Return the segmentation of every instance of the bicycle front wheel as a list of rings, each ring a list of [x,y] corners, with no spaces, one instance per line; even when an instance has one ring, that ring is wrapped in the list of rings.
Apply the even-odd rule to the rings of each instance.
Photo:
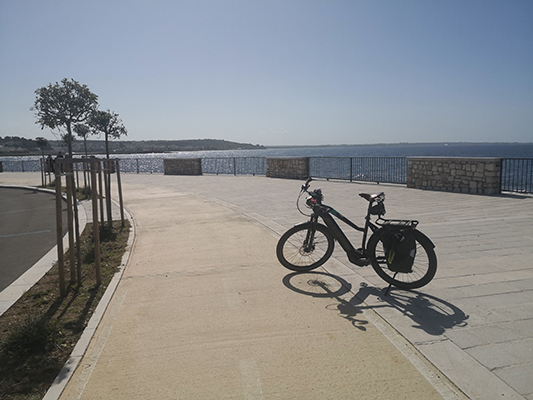
[[[325,263],[332,255],[334,247],[334,239],[328,228],[320,223],[307,223],[298,225],[290,229],[282,236],[278,242],[276,252],[278,259],[283,266],[291,270],[300,272],[309,271],[318,267]]]
[[[415,229],[413,232],[416,243],[416,254],[411,272],[395,272],[390,270],[387,265],[385,251],[381,238],[382,228],[373,234],[368,242],[367,249],[373,268],[378,275],[388,283],[401,289],[414,289],[422,287],[426,285],[432,280],[436,273],[437,267],[437,259],[431,241],[423,234]]]

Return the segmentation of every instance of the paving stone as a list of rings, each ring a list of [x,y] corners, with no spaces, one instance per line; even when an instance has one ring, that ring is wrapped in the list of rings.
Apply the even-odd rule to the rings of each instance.
[[[519,292],[505,293],[489,295],[485,296],[476,296],[475,298],[477,303],[490,309],[506,308],[515,306],[519,306],[525,304],[533,302],[533,292],[529,293],[526,291],[521,291]]]
[[[507,281],[513,281],[525,279],[529,279],[533,278],[533,270],[524,270],[520,269],[518,270],[513,270],[498,272],[487,274],[479,274],[471,275],[468,279],[471,285],[475,285],[500,282]]]
[[[476,334],[473,329],[458,329],[452,329],[446,331],[445,336],[462,349],[465,349],[480,346],[485,346],[491,343],[482,337]]]
[[[533,398],[533,363],[527,363],[525,364],[516,365],[500,369],[494,371],[495,374],[524,396],[529,399]]]
[[[456,288],[471,287],[472,285],[471,280],[471,276],[469,275],[450,277],[441,278],[441,277],[437,275],[432,282],[433,286],[438,289],[452,288]]]
[[[493,282],[493,283],[474,285],[468,287],[464,287],[457,289],[464,294],[464,297],[476,297],[483,296],[509,293],[514,294],[519,292],[522,290],[517,289],[516,286],[511,283],[507,282],[501,282],[497,283]]]
[[[519,290],[531,290],[533,287],[533,278],[529,279],[523,279],[510,281],[510,282],[513,286]]]
[[[511,316],[504,313],[494,311],[487,308],[483,305],[478,303],[475,298],[465,298],[454,300],[453,304],[464,312],[468,317],[467,323],[469,327],[483,326],[496,323],[507,322],[511,320]]]
[[[463,292],[462,292],[461,288],[438,288],[433,285],[431,287],[431,293],[434,297],[442,299],[446,299],[453,302],[453,300],[462,298],[466,297],[470,297],[468,296],[464,296]]]
[[[513,321],[519,321],[527,319],[531,317],[533,308],[533,303],[526,303],[518,305],[506,307],[500,307],[494,310],[493,312],[502,316],[502,320]]]
[[[492,324],[479,327],[475,327],[471,329],[472,333],[473,333],[483,338],[488,342],[493,344],[512,341],[529,338],[530,334],[520,330],[517,322],[513,322],[512,324],[508,323]]]
[[[533,338],[527,338],[527,339],[484,346],[477,347],[466,350],[468,353],[489,369],[501,368],[519,364],[533,363]]]
[[[527,318],[529,319],[519,320],[515,320],[513,324],[514,327],[523,334],[522,338],[530,337],[532,332],[533,332],[533,318]]]

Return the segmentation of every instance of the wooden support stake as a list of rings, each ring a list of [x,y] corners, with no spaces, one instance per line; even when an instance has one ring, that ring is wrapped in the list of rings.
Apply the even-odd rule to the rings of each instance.
[[[73,203],[74,218],[75,228],[76,252],[77,266],[76,271],[77,269],[77,278],[80,285],[81,285],[82,276],[81,267],[81,251],[80,232],[79,221],[78,204],[76,194],[77,190],[76,189],[76,182],[73,175],[72,175],[71,179],[73,194],[74,192]]]
[[[105,160],[104,163],[105,166],[104,171],[105,181],[105,188],[107,219],[109,229],[112,229],[112,216],[111,193],[111,160]]]
[[[72,181],[71,177],[72,173],[72,166],[70,162],[66,162],[66,179],[67,201],[68,232],[69,240],[69,250],[70,272],[70,278],[71,282],[76,282],[76,267],[74,229],[73,201],[72,185]]]
[[[119,160],[117,158],[116,163],[117,184],[118,190],[120,207],[121,219],[121,226],[124,227],[125,223],[124,213],[124,209],[122,191],[120,172]]]
[[[61,183],[61,166],[60,162],[56,162],[55,167],[55,178],[56,200],[56,234],[58,257],[59,282],[60,296],[64,297],[66,293],[66,288],[64,270],[63,238],[62,219],[62,206]]]
[[[83,158],[82,165],[83,171],[84,183],[84,187],[88,188],[87,175],[87,167],[86,158]]]
[[[96,172],[98,168],[98,164],[95,160],[91,164],[91,176],[92,196],[93,237],[94,243],[94,251],[95,265],[97,286],[101,284],[101,271],[100,248],[99,231],[98,208],[98,193],[96,189]]]
[[[103,169],[102,162],[98,161],[99,190],[100,196],[99,195],[100,205],[100,217],[101,215],[100,221],[103,226],[105,224],[104,213],[103,194],[104,192],[102,184],[102,177]]]
[[[44,156],[41,160],[40,158],[41,172],[41,177],[42,185],[44,188],[45,184],[45,178],[46,174],[45,169],[45,161]]]

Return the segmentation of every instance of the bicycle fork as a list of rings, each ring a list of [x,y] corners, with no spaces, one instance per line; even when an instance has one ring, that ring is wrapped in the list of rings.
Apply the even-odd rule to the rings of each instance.
[[[314,248],[315,235],[316,231],[316,226],[317,220],[313,218],[310,222],[311,222],[311,228],[307,231],[305,239],[303,243],[303,250],[306,252],[310,252],[315,249]]]

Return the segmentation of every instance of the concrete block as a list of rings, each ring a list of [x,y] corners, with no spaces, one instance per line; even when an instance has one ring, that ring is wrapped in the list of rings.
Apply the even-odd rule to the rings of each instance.
[[[164,175],[202,175],[202,166],[200,158],[173,158],[171,159],[164,159]]]

